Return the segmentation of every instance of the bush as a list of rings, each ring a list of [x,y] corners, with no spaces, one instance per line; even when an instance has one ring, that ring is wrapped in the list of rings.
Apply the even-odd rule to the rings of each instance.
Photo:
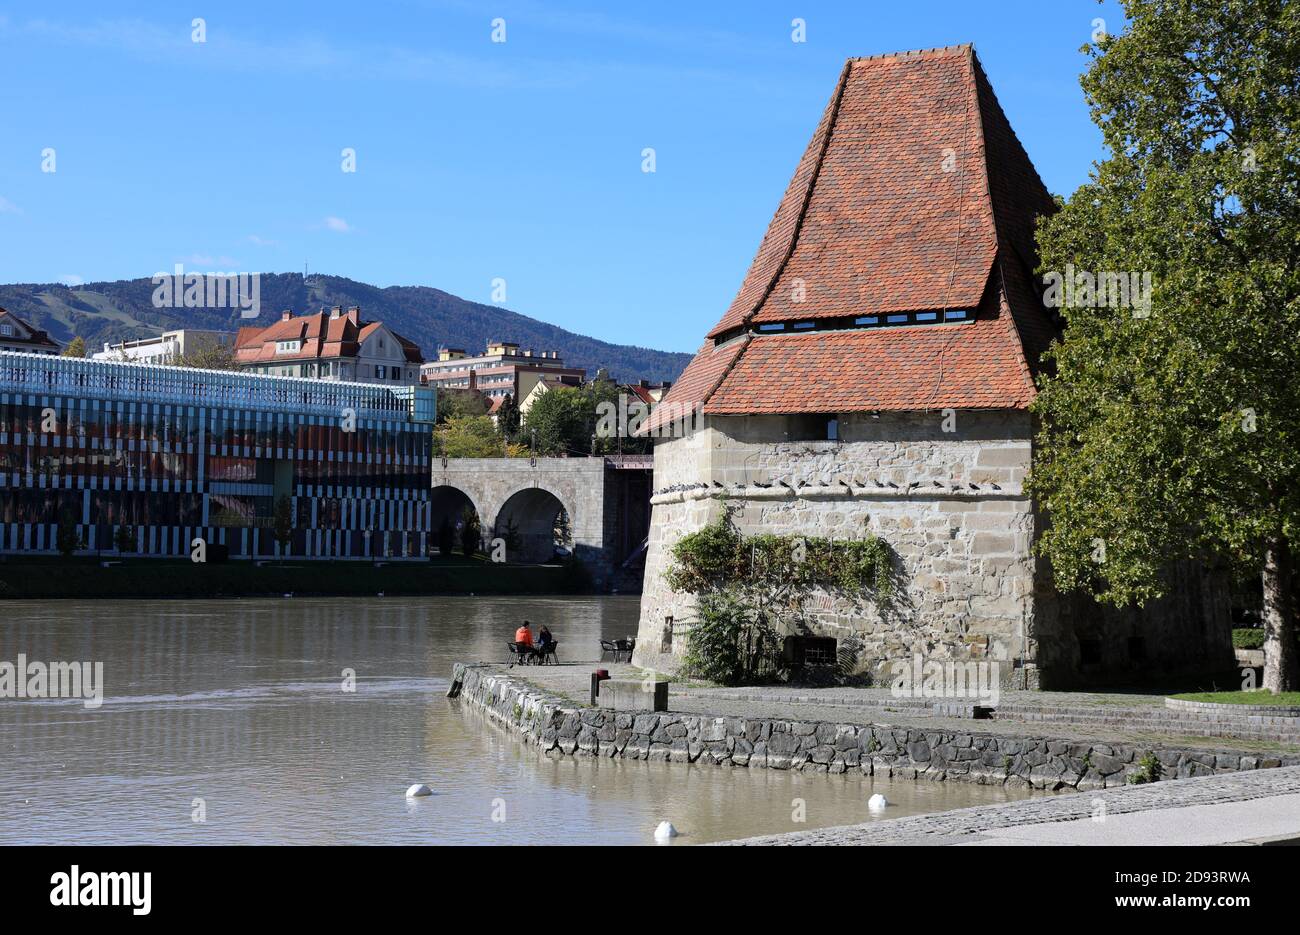
[[[746,684],[773,677],[779,668],[780,646],[778,636],[761,611],[755,612],[745,602],[728,592],[708,592],[699,598],[695,617],[687,634],[687,648],[683,662],[691,676],[730,686]]]
[[[1232,631],[1232,644],[1235,649],[1255,650],[1263,647],[1265,635],[1263,628],[1239,628]]]

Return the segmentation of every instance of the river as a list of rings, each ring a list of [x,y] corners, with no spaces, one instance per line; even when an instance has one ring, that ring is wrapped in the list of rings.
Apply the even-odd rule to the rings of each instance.
[[[103,663],[103,703],[95,708],[78,699],[0,698],[0,844],[496,844],[651,844],[654,826],[667,818],[682,832],[678,845],[870,820],[865,801],[876,790],[892,800],[887,818],[1006,800],[1023,794],[971,784],[897,781],[629,761],[548,759],[444,695],[454,661],[501,660],[520,617],[551,626],[562,660],[595,659],[599,637],[622,637],[635,632],[636,597],[500,598],[498,597],[0,602],[0,661]],[[403,791],[421,781],[435,790],[431,797],[407,800]]]

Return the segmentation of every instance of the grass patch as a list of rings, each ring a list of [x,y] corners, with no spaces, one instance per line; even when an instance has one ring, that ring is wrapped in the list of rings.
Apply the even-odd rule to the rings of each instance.
[[[1262,705],[1279,706],[1300,706],[1300,692],[1287,692],[1275,694],[1265,690],[1254,691],[1228,691],[1185,693],[1169,696],[1179,700],[1217,704]]]

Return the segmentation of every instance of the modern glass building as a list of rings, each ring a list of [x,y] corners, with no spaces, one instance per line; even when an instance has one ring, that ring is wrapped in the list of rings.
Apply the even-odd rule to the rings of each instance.
[[[231,558],[269,557],[286,552],[276,540],[277,505],[292,518],[288,554],[305,558],[423,558],[431,541],[429,523],[431,432],[436,410],[432,389],[338,382],[0,352],[0,553],[57,552],[59,529],[74,530],[86,550],[108,552],[120,548],[152,556],[188,556],[195,537],[226,548]]]

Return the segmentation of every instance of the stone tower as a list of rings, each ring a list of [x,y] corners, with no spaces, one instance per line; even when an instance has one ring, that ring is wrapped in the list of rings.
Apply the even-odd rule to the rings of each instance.
[[[1195,668],[1206,663],[1207,646],[1228,654],[1226,605],[1177,595],[1145,611],[1104,612],[1087,601],[1059,598],[1033,548],[1041,518],[1022,486],[1031,461],[1034,425],[1029,409],[1041,356],[1058,331],[1040,296],[1033,224],[1054,205],[993,94],[972,47],[967,45],[849,60],[734,300],[643,429],[656,438],[652,521],[635,663],[671,672],[682,657],[694,599],[669,589],[663,577],[674,539],[709,523],[728,504],[740,531],[846,538],[881,536],[894,553],[899,588],[887,605],[820,594],[805,606],[799,636],[831,637],[841,666],[883,678],[899,660],[996,660],[1004,686],[1055,687],[1134,667]],[[1191,569],[1190,592],[1202,588],[1201,573]]]

